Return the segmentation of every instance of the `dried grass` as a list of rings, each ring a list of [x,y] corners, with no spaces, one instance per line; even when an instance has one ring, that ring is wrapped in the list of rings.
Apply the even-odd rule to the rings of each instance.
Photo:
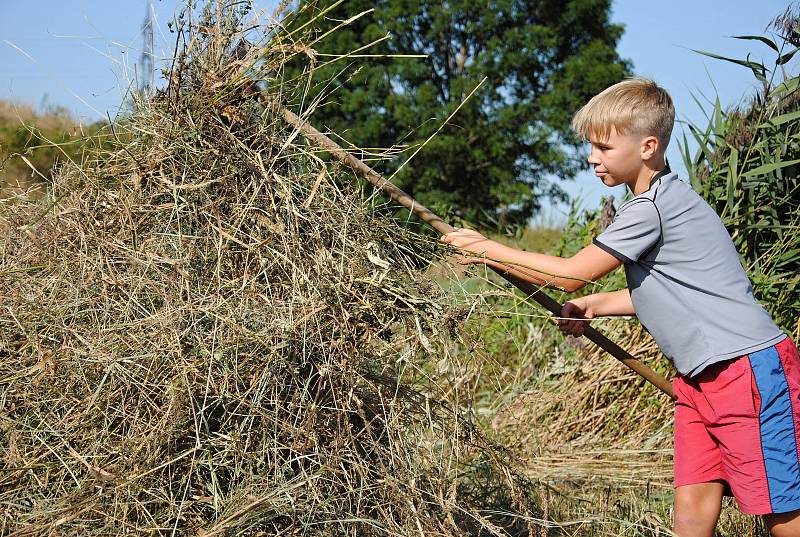
[[[529,435],[518,439],[520,445],[541,446],[537,439],[549,438],[552,446],[569,445],[573,448],[584,449],[611,444],[631,449],[665,449],[671,447],[672,404],[669,398],[596,347],[585,348],[579,340],[567,339],[566,344],[576,344],[579,348],[568,351],[579,356],[571,359],[568,354],[562,353],[541,372],[541,383],[533,393],[520,395],[520,400],[511,402],[497,421],[509,420],[510,426],[519,418],[537,426],[529,428]],[[606,333],[613,333],[614,341],[622,341],[626,350],[664,375],[669,376],[670,367],[650,335],[640,325],[617,321],[615,326],[606,326]]]
[[[240,26],[248,11],[220,1],[199,20],[182,27],[168,88],[108,132],[105,149],[80,167],[68,166],[56,177],[45,203],[17,198],[0,202],[0,297],[0,534],[13,535],[191,534],[196,535],[475,535],[536,534],[535,501],[502,453],[482,440],[470,419],[472,363],[468,344],[458,336],[457,315],[442,291],[419,271],[437,256],[432,241],[377,215],[345,172],[329,165],[261,102],[262,91],[279,100],[288,88],[280,82],[284,63],[307,49],[282,26]]]

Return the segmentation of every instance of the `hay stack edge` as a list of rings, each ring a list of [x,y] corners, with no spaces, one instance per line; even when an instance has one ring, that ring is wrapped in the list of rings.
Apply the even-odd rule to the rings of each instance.
[[[469,402],[475,360],[457,328],[460,308],[420,270],[437,257],[435,238],[420,236],[375,212],[375,203],[349,175],[297,135],[265,101],[283,103],[308,117],[312,106],[298,106],[316,58],[288,17],[281,25],[253,25],[251,9],[241,2],[216,2],[178,27],[178,45],[166,87],[108,130],[102,142],[84,162],[65,166],[50,185],[48,200],[9,199],[0,203],[0,295],[0,532],[4,535],[526,535],[535,510],[530,490],[471,424]],[[283,75],[286,62],[306,63],[304,74],[291,80]]]

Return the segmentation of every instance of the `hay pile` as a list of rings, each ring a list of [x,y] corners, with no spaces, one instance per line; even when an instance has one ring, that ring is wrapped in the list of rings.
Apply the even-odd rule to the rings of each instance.
[[[184,534],[189,535],[409,535],[518,534],[529,529],[525,517],[496,514],[511,509],[529,517],[534,513],[533,500],[469,424],[470,355],[446,327],[458,325],[443,293],[418,271],[434,257],[434,243],[377,216],[351,177],[322,160],[260,98],[264,89],[278,101],[308,80],[280,83],[284,62],[314,55],[289,28],[253,26],[245,9],[217,2],[196,22],[184,22],[168,87],[108,132],[100,152],[79,166],[66,166],[53,182],[47,203],[15,199],[0,204],[0,297],[0,533],[14,535]]]

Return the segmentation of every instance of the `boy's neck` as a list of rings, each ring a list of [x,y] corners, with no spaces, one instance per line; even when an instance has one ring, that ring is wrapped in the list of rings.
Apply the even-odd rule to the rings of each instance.
[[[636,179],[627,184],[635,196],[647,191],[650,187],[650,184],[653,178],[656,174],[665,169],[666,165],[663,155],[659,157],[651,159],[650,161],[645,161]]]

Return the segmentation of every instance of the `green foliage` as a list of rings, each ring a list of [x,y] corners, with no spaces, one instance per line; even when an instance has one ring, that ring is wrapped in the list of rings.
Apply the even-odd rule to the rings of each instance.
[[[603,213],[608,202],[605,197],[596,209],[580,211],[572,208],[556,254],[561,257],[571,257],[583,248],[591,244],[592,240],[603,231]],[[572,297],[581,296],[593,293],[622,289],[627,286],[624,271],[621,267],[595,283],[584,287],[579,292],[564,298],[567,300]]]
[[[800,336],[800,306],[798,264],[800,260],[800,185],[798,178],[800,163],[800,77],[788,75],[784,66],[798,49],[785,42],[781,45],[763,36],[743,36],[739,38],[761,41],[776,53],[773,69],[751,60],[736,60],[709,53],[704,54],[748,67],[763,85],[763,89],[745,106],[725,112],[717,99],[708,116],[708,123],[703,129],[691,124],[689,130],[699,146],[694,155],[690,155],[686,138],[681,148],[693,187],[715,208],[730,232],[753,283],[756,296],[782,328]]]
[[[308,106],[318,102],[311,121],[327,127],[359,148],[391,148],[374,166],[386,174],[400,170],[392,180],[436,212],[452,213],[468,220],[503,224],[526,221],[546,196],[563,197],[563,191],[548,178],[571,178],[581,166],[569,124],[572,114],[594,94],[628,75],[629,64],[620,59],[615,49],[623,27],[609,21],[610,0],[587,0],[522,2],[513,0],[430,2],[419,0],[353,0],[342,2],[308,0],[300,3],[300,16],[311,20],[327,7],[336,6],[315,22],[314,53],[308,53],[288,77],[303,69],[314,70],[314,81],[299,99]],[[430,140],[459,105],[463,105],[456,115]],[[347,25],[330,32],[336,26],[354,17]],[[485,77],[485,81],[471,98],[467,98]],[[396,57],[423,54],[424,58]],[[424,144],[412,160],[408,158]]]

